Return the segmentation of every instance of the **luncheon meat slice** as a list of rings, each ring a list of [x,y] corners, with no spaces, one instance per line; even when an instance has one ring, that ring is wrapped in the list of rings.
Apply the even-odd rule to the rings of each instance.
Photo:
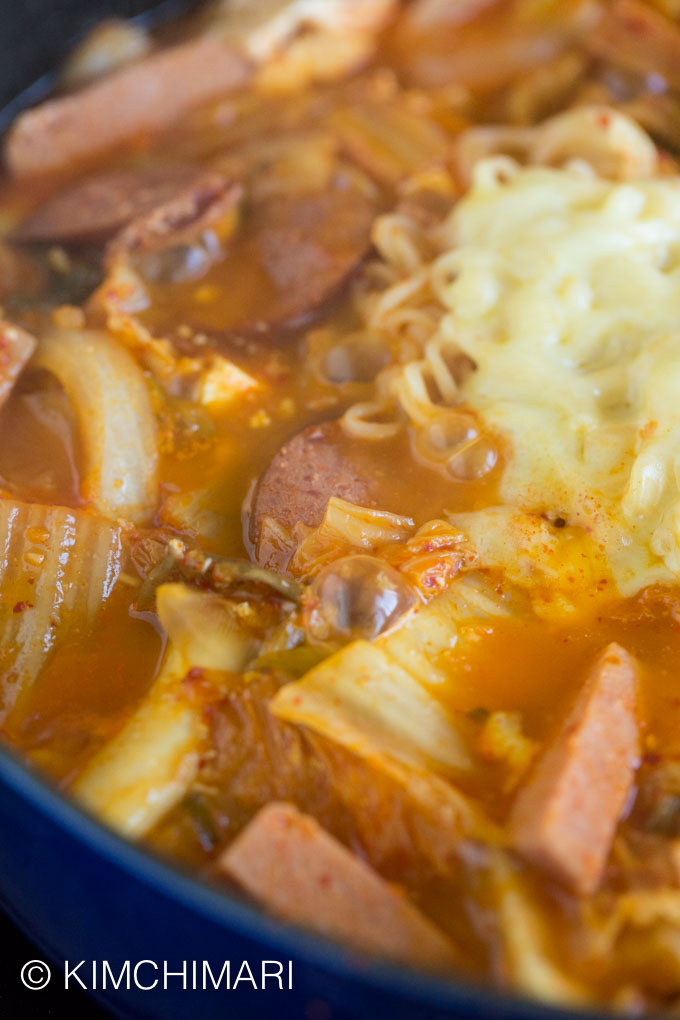
[[[636,719],[636,665],[631,656],[614,642],[606,648],[593,667],[571,713],[557,736],[539,761],[525,788],[520,792],[511,815],[510,828],[515,847],[523,856],[582,896],[592,893],[599,883],[617,823],[629,797],[638,756],[638,731]]]
[[[362,952],[379,954],[410,965],[445,971],[456,965],[457,957],[449,941],[400,894],[325,831],[314,819],[286,803],[272,803],[263,809],[218,861],[220,869],[269,910],[284,920],[305,926],[323,935],[346,942]]]
[[[63,171],[82,161],[97,157],[139,137],[169,129],[181,117],[196,107],[242,88],[251,79],[252,65],[234,46],[218,36],[204,36],[162,51],[115,72],[74,94],[50,100],[21,115],[10,130],[6,146],[6,159],[9,170],[16,177],[27,177]]]
[[[33,354],[37,345],[33,336],[27,332],[5,321],[0,321],[0,406],[5,403],[16,381]]]
[[[107,240],[131,222],[150,213],[155,209],[174,198],[178,191],[185,188],[197,179],[198,170],[188,167],[168,167],[163,169],[102,172],[85,178],[50,197],[27,216],[14,232],[14,239],[27,242],[50,242],[64,244],[99,243]]]
[[[298,523],[314,528],[320,524],[331,496],[335,496],[359,505],[374,505],[371,495],[371,477],[357,444],[353,449],[341,443],[342,433],[340,424],[334,421],[308,427],[285,444],[275,456],[261,479],[256,490],[252,513],[253,537],[257,539],[264,517],[271,517],[284,528],[291,532]]]

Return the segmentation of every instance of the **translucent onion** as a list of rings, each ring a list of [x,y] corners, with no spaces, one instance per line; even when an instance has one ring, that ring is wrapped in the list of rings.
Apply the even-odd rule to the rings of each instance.
[[[312,576],[328,563],[353,550],[372,550],[384,545],[403,540],[411,534],[415,526],[411,518],[353,504],[336,497],[330,497],[322,523],[301,541],[289,565],[289,570],[294,576],[303,577]]]
[[[37,366],[47,370],[59,380],[71,403],[78,422],[84,461],[82,496],[101,513],[114,518],[123,517],[135,523],[144,523],[152,517],[158,502],[158,443],[157,426],[142,371],[131,355],[105,332],[78,330],[55,330],[42,339],[35,361]]]
[[[187,669],[184,657],[170,646],[161,672],[143,702],[120,733],[97,753],[70,789],[82,804],[108,824],[130,838],[143,836],[182,799],[197,774],[205,733],[199,702],[191,698],[191,689],[183,682]]]
[[[148,693],[122,730],[95,755],[73,785],[72,791],[84,805],[100,818],[128,837],[138,838],[146,834],[186,795],[198,773],[202,753],[206,746],[205,697],[210,697],[209,685],[201,695],[201,676],[196,687],[192,682],[191,669],[237,672],[245,668],[258,649],[253,632],[227,601],[209,592],[200,592],[180,584],[168,584],[158,589],[157,606],[161,622],[169,637],[169,643],[161,670]]]
[[[2,538],[0,567],[0,722],[5,720],[19,697],[30,688],[53,648],[73,628],[83,633],[92,622],[101,606],[108,601],[120,573],[123,555],[120,529],[95,515],[66,508],[21,503],[13,500],[0,500],[0,534]]]

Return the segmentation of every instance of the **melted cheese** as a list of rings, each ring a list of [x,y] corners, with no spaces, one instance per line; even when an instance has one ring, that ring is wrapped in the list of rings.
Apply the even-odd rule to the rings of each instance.
[[[529,512],[560,516],[587,529],[605,556],[621,592],[630,595],[648,583],[676,581],[680,575],[680,178],[669,177],[626,183],[607,182],[581,169],[520,168],[506,159],[479,162],[470,193],[459,203],[447,226],[447,252],[434,266],[434,281],[447,311],[441,327],[475,360],[478,369],[463,383],[464,396],[492,430],[502,435],[508,454],[500,488],[502,502]]]

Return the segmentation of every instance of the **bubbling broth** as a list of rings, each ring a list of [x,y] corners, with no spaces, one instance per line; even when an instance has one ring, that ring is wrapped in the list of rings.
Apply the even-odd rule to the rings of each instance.
[[[121,22],[94,31],[71,57],[56,95],[19,116],[7,134],[0,206],[0,725],[4,739],[102,822],[212,880],[215,894],[237,888],[275,916],[372,954],[455,978],[468,977],[563,1006],[597,1005],[632,1013],[676,1009],[680,998],[680,702],[675,686],[680,643],[680,525],[678,323],[680,319],[680,21],[676,4],[635,0],[361,0],[248,2],[220,0],[156,35]]]

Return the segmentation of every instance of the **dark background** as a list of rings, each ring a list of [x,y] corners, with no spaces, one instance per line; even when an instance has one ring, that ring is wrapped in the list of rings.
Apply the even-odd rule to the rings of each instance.
[[[44,0],[0,0],[0,41],[3,57],[0,67],[0,131],[4,130],[18,108],[40,97],[50,88],[49,72],[58,66],[73,44],[104,16],[134,17],[143,14],[151,22],[165,19],[194,4],[197,0],[52,0],[47,6]],[[6,60],[4,54],[12,54],[12,61]]]
[[[111,1015],[83,993],[71,989],[67,992],[63,987],[63,976],[56,967],[52,968],[52,978],[47,988],[39,991],[29,991],[21,984],[20,973],[23,965],[31,959],[44,959],[44,954],[32,945],[0,910],[0,946],[2,950],[0,969],[0,1016],[9,1020],[36,1020],[44,1018],[61,1018],[66,1017],[70,1020],[111,1020]]]

